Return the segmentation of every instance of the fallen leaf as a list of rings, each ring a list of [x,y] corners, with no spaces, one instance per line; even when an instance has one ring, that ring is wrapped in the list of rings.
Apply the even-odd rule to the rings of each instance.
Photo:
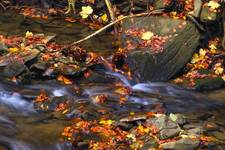
[[[57,80],[62,82],[67,85],[73,84],[73,82],[62,75],[59,75],[57,78]]]
[[[29,31],[27,31],[25,35],[26,38],[33,37],[33,33]]]
[[[216,9],[220,7],[220,4],[216,2],[211,0],[210,2],[209,0],[208,7],[209,7],[215,10]]]
[[[105,13],[101,16],[101,20],[104,22],[107,22],[108,20],[107,14]]]
[[[13,48],[9,48],[9,52],[10,52],[14,53],[19,51],[19,49],[15,47]]]
[[[84,6],[83,5],[82,10],[80,13],[81,17],[84,19],[89,18],[87,17],[93,13],[93,10],[91,6]]]
[[[141,37],[142,40],[150,40],[154,35],[152,32],[148,31],[149,32],[144,32]]]

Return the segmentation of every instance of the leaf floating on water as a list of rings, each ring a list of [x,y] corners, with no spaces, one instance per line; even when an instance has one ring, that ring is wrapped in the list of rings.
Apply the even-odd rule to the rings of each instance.
[[[46,93],[42,91],[38,97],[34,100],[34,102],[39,103],[43,102],[49,99]]]

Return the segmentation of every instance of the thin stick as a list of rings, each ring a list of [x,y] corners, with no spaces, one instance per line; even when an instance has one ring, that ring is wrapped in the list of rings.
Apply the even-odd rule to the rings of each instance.
[[[5,12],[6,8],[1,2],[0,5],[3,9]]]
[[[112,9],[112,5],[110,1],[111,0],[105,0],[105,2],[109,12],[111,20],[113,21],[117,20],[116,19],[115,15]]]
[[[131,18],[136,17],[146,16],[148,15],[161,13],[162,10],[155,10],[149,13],[144,12],[146,13],[135,14],[135,15],[124,16],[112,22],[98,30],[86,37],[78,41],[72,43],[70,46],[76,45],[89,39],[95,36],[108,28],[123,20],[127,18]]]
[[[109,13],[110,14],[111,22],[114,22],[116,20],[115,13],[113,10],[112,5],[110,1],[111,0],[105,0],[106,5]],[[116,24],[114,27],[115,39],[118,33],[118,27]]]

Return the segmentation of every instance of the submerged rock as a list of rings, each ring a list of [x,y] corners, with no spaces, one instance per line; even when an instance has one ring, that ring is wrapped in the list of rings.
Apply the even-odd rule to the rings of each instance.
[[[123,28],[125,32],[126,41],[124,42],[126,47],[131,47],[130,45],[134,46],[134,48],[128,52],[126,61],[129,66],[135,77],[143,81],[147,80],[152,81],[165,81],[172,78],[175,75],[182,69],[191,58],[199,44],[200,34],[197,28],[194,24],[189,21],[179,20],[175,20],[167,17],[151,16],[143,17],[128,19],[124,21]],[[126,34],[128,30],[133,30],[131,29],[136,29],[145,30],[145,32],[152,32],[155,37],[152,41],[150,37],[149,40],[143,42],[143,41],[142,37],[136,37]],[[148,42],[152,42],[151,46],[142,47],[144,43]],[[158,43],[163,41],[165,43]]]

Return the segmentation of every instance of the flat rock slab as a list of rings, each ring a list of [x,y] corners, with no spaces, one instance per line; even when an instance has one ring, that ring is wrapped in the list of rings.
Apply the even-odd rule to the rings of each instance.
[[[128,50],[127,59],[126,61],[130,68],[135,78],[137,78],[142,81],[165,81],[170,79],[180,71],[186,64],[191,58],[193,54],[197,48],[199,44],[200,34],[197,28],[192,22],[183,20],[176,20],[168,17],[156,16],[149,16],[145,17],[139,17],[125,20],[123,24],[124,38],[125,39],[124,44],[125,47],[129,47],[128,43],[136,47],[132,50]],[[138,30],[143,30],[146,32],[152,32],[156,37],[160,37],[165,41],[162,48],[159,53],[152,53],[156,51],[154,49],[154,42],[153,47],[149,47],[137,46],[144,40],[139,36],[132,36],[126,32],[133,29]]]

